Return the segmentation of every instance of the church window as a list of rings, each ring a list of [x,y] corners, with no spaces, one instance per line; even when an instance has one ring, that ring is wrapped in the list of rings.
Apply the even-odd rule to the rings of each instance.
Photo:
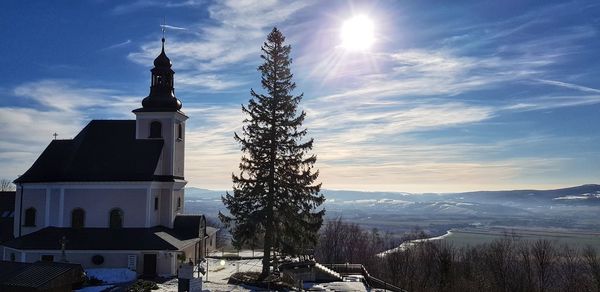
[[[150,125],[150,134],[149,138],[160,138],[162,137],[161,130],[162,126],[160,122],[156,121],[153,121]]]
[[[113,209],[110,211],[109,226],[111,228],[122,228],[123,226],[123,211],[120,209]]]
[[[183,127],[181,123],[179,123],[178,126],[178,140],[182,140],[183,138]]]
[[[154,210],[158,210],[159,204],[159,199],[160,198],[156,197],[154,199]]]
[[[179,196],[177,199],[177,210],[181,209],[181,199]]]
[[[83,209],[79,208],[72,210],[71,226],[74,228],[83,228],[85,225],[85,212]]]
[[[28,208],[25,212],[25,219],[24,226],[35,226],[36,218],[36,209],[32,207],[30,208]]]

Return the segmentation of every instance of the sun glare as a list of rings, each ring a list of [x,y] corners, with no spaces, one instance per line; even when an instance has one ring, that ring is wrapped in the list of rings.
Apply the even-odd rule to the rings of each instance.
[[[375,40],[374,33],[374,27],[373,23],[370,18],[364,15],[359,15],[351,18],[345,21],[342,26],[341,33],[342,47],[348,50],[355,51],[363,51],[369,49]]]

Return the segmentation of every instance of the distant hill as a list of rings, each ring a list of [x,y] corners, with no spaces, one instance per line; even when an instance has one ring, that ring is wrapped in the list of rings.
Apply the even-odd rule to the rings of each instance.
[[[600,185],[593,184],[550,190],[519,190],[497,191],[484,191],[442,194],[435,193],[417,194],[402,192],[370,192],[335,190],[322,190],[327,200],[323,207],[331,211],[342,210],[354,210],[360,213],[375,213],[410,214],[421,215],[425,214],[440,215],[481,216],[510,215],[531,215],[536,213],[561,212],[598,212],[597,207],[600,207]],[[186,189],[186,200],[203,204],[203,208],[211,207],[214,212],[222,208],[220,197],[226,192],[191,187]]]

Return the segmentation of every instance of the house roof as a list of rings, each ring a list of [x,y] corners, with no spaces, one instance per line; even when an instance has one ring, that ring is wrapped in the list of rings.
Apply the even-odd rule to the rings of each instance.
[[[173,227],[174,232],[177,233],[180,238],[193,238],[200,237],[201,233],[204,233],[203,229],[205,225],[205,219],[203,215],[177,214],[174,220]]]
[[[29,169],[14,182],[17,183],[35,182],[116,181],[141,181],[164,180],[166,179],[153,176],[158,163],[164,142],[160,139],[136,139],[136,120],[92,120],[73,140],[53,140]]]
[[[36,288],[43,287],[50,288],[48,284],[59,277],[66,275],[62,282],[72,283],[80,281],[83,270],[80,264],[63,263],[53,262],[19,263],[0,261],[0,286],[10,292],[17,287],[22,288]]]
[[[66,250],[178,250],[199,240],[199,238],[182,238],[172,229],[161,226],[149,228],[122,228],[118,229],[102,228],[70,228],[48,227],[4,243],[1,245],[21,250],[61,250],[60,242],[63,236],[67,239]]]

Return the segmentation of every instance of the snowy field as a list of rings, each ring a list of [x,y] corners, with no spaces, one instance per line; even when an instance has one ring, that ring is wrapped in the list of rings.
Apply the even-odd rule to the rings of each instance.
[[[227,284],[230,276],[236,272],[261,271],[262,265],[260,259],[244,259],[235,261],[216,259],[208,259],[208,275],[203,275],[203,291],[252,291],[251,289],[247,289],[240,286]],[[177,279],[173,279],[159,285],[159,291],[172,292],[177,291]],[[239,256],[251,256],[253,252],[249,251],[241,251]],[[215,253],[216,256],[220,256],[220,253]],[[202,267],[206,268],[206,262]],[[258,252],[254,254],[258,257]],[[197,275],[195,272],[195,278]]]

